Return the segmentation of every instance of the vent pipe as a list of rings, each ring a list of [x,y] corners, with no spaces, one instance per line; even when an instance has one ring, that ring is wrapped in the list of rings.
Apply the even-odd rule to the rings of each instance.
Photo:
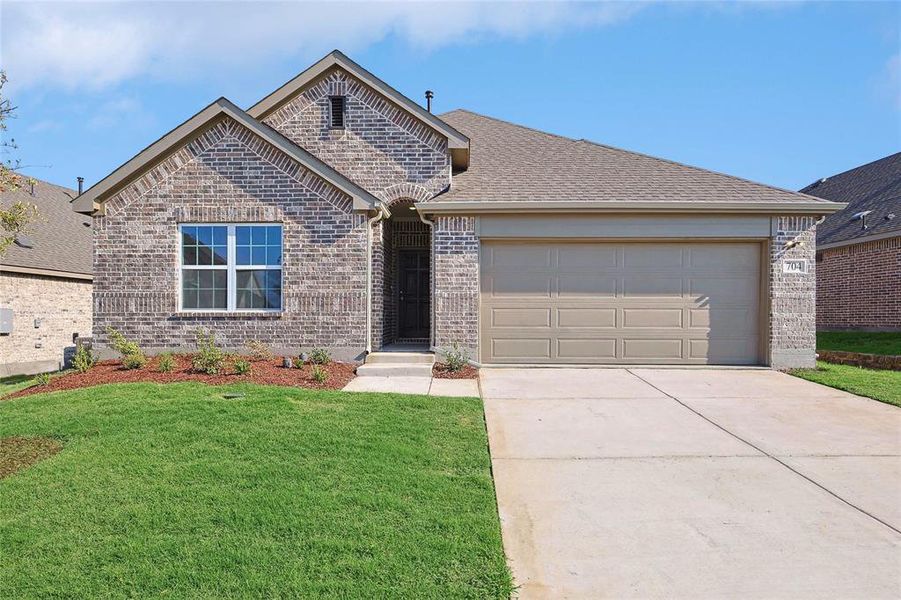
[[[83,193],[83,188],[84,178],[80,176],[78,177],[77,178],[77,190],[79,196]]]
[[[427,90],[425,91],[425,95],[427,106],[427,111],[431,113],[431,102],[434,96],[434,94],[431,90]]]

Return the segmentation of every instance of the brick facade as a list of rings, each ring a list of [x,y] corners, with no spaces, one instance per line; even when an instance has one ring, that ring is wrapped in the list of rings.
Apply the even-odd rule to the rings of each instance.
[[[784,369],[815,366],[815,320],[816,304],[815,217],[774,217],[775,225],[770,247],[769,291],[770,295],[769,333],[770,364],[773,368]],[[786,260],[805,260],[809,271],[803,274],[783,272]]]
[[[479,240],[475,228],[476,219],[472,217],[438,217],[435,221],[433,233],[434,321],[434,344],[437,349],[445,348],[456,342],[470,352],[470,358],[478,360],[478,320],[480,283],[479,278]]]
[[[820,250],[817,254],[817,330],[901,330],[901,235],[891,238]]]
[[[0,376],[56,370],[62,366],[66,357],[74,350],[73,334],[90,337],[92,328],[91,297],[92,286],[91,281],[0,272],[0,306],[12,309],[14,313],[14,332],[9,335],[0,335]]]
[[[294,352],[316,346],[329,347],[338,357],[359,357],[365,345],[366,214],[352,212],[351,198],[279,152],[233,121],[220,121],[107,202],[105,215],[94,219],[94,334],[102,344],[106,326],[114,327],[150,351],[192,346],[197,328],[213,330],[222,346],[240,349],[248,340],[259,339],[279,350]],[[243,313],[218,314],[179,312],[179,244],[177,227],[180,222],[270,222],[283,224],[283,312],[275,314]]]

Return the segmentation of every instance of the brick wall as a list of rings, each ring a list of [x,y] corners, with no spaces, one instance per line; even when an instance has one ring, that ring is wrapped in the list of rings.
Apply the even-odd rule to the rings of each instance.
[[[827,249],[818,252],[817,273],[817,329],[826,330],[861,329],[868,330],[901,330],[901,234],[897,237]]]
[[[91,308],[91,285],[89,281],[38,276],[3,272],[0,276],[0,307],[14,309],[14,332],[10,335],[0,335],[0,376],[55,370],[62,366],[65,353],[74,351],[73,332],[83,336],[90,336],[92,323]],[[35,319],[39,319],[39,326],[35,327]]]
[[[770,363],[773,368],[780,369],[815,366],[815,317],[816,305],[815,217],[775,217],[776,225],[770,245],[770,325],[769,329]],[[809,270],[806,274],[786,273],[782,270],[786,260],[805,259]]]
[[[433,275],[435,279],[434,344],[437,348],[445,348],[456,342],[469,350],[471,359],[478,360],[479,252],[479,240],[475,231],[475,217],[437,217],[433,229]]]
[[[375,91],[345,71],[336,67],[283,106],[265,118],[265,122],[370,192],[388,201],[401,196],[388,191],[395,185],[412,184],[424,190],[426,199],[446,188],[450,182],[450,159],[445,138],[410,115],[384,99]],[[345,129],[330,129],[329,124],[329,98],[333,95],[346,95]]]
[[[214,330],[221,345],[239,350],[250,339],[262,340],[278,350],[294,352],[316,346],[328,347],[340,358],[358,357],[365,345],[366,214],[353,213],[351,198],[276,150],[232,120],[217,123],[107,202],[105,216],[94,219],[94,332],[100,343],[105,339],[104,327],[113,326],[149,350],[191,347],[198,327]],[[178,222],[279,222],[283,224],[283,312],[275,315],[246,313],[220,314],[178,313]]]

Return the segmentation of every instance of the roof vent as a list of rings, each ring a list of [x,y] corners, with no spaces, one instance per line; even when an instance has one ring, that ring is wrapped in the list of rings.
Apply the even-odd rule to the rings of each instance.
[[[345,129],[346,96],[329,96],[330,108],[329,127],[335,129]]]
[[[432,90],[427,90],[425,91],[425,95],[427,106],[427,110],[430,114],[431,112],[431,103],[434,96],[434,94]]]
[[[885,220],[892,220],[896,218],[896,216],[894,213],[890,213],[884,216]]]
[[[873,212],[869,210],[856,213],[852,216],[852,220],[860,220],[862,223],[862,229],[868,229],[868,224],[867,226],[866,217]]]
[[[77,179],[77,190],[79,196],[83,193],[83,188],[84,178],[80,176],[79,176],[75,179]]]
[[[29,248],[29,249],[34,247],[34,243],[31,238],[23,234],[18,234],[15,238],[15,244],[23,248]]]

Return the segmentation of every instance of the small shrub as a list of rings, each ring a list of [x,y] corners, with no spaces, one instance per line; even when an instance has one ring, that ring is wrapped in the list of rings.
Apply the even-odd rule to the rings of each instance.
[[[194,371],[211,375],[215,375],[220,373],[226,358],[226,353],[216,345],[214,335],[210,332],[206,332],[199,328],[196,335],[198,350],[192,359],[192,367]]]
[[[275,357],[268,345],[258,340],[250,340],[245,345],[250,352],[250,360],[254,362],[265,361],[270,361]]]
[[[163,373],[168,373],[174,370],[174,359],[171,353],[166,352],[159,355],[158,370]]]
[[[235,373],[238,375],[244,375],[252,373],[252,369],[251,362],[245,359],[236,359],[233,364]]]
[[[328,372],[318,364],[312,364],[311,375],[314,381],[321,384],[326,382],[328,380],[329,376]]]
[[[445,362],[449,371],[454,372],[462,370],[468,363],[469,355],[467,350],[459,347],[458,343],[454,342],[451,347],[444,350]]]
[[[310,353],[310,360],[313,364],[320,365],[327,365],[331,360],[330,354],[326,349],[320,348],[315,348]]]
[[[124,368],[129,369],[134,369],[143,367],[147,362],[147,358],[135,342],[127,340],[122,333],[111,327],[107,327],[106,332],[113,348],[122,355],[122,363]]]
[[[89,370],[94,366],[96,359],[89,348],[84,345],[77,346],[77,348],[72,361],[72,365],[75,370],[81,373],[87,372]]]
[[[49,385],[50,381],[50,373],[42,373],[35,376],[32,381],[32,384],[36,386],[44,386]]]

